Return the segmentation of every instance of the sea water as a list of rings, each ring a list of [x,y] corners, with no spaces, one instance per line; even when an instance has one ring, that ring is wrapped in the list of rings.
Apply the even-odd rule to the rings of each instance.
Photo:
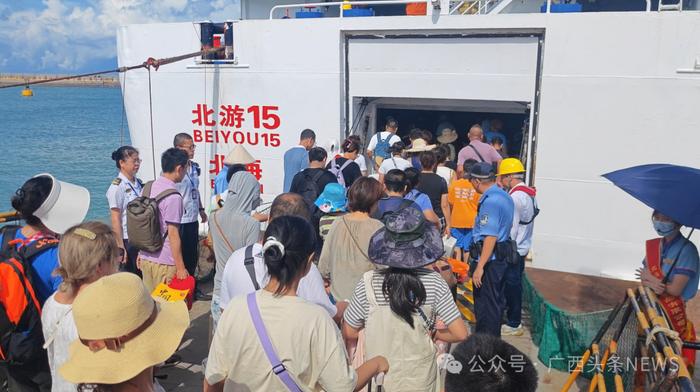
[[[91,201],[87,219],[109,220],[109,210],[105,194],[111,182],[119,172],[111,158],[111,153],[122,144],[129,144],[128,127],[124,115],[120,88],[90,87],[65,87],[33,86],[34,97],[24,97],[20,96],[21,88],[0,89],[0,212],[11,210],[10,199],[17,189],[29,178],[37,174],[47,172],[59,179],[86,187],[90,191]]]

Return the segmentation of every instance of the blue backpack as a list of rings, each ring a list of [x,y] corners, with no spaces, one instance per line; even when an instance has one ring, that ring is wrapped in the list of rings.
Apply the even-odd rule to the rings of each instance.
[[[393,135],[391,133],[387,138],[383,139],[381,137],[381,132],[376,134],[377,139],[377,143],[375,148],[374,153],[376,157],[380,157],[384,159],[390,158],[389,150],[390,144],[389,146],[389,141]]]

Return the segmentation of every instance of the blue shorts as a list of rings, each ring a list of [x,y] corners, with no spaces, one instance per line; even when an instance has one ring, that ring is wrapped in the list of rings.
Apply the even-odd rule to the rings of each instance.
[[[460,248],[464,250],[468,250],[472,242],[472,228],[451,228],[450,234],[457,240],[456,247]]]

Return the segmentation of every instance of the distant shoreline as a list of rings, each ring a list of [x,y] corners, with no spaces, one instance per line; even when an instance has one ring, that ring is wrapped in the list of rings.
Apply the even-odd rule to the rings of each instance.
[[[50,82],[39,84],[43,86],[64,86],[87,87],[119,87],[119,79],[115,77],[95,76],[91,76],[54,82]],[[68,76],[70,75],[48,74],[8,74],[0,74],[0,85],[6,85],[38,81]]]

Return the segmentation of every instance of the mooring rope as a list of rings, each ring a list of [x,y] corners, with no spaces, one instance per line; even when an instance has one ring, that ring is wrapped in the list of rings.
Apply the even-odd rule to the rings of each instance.
[[[186,59],[218,52],[223,51],[225,47],[221,47],[217,48],[207,49],[178,56],[160,59],[149,58],[141,64],[137,65],[89,73],[64,76],[53,78],[28,82],[18,83],[7,85],[1,85],[0,89],[26,86],[45,83],[67,80],[112,73],[122,73],[133,70],[143,68],[150,69],[152,67],[157,71],[159,67],[165,65],[177,62]]]
[[[157,179],[156,173],[155,154],[154,137],[153,120],[152,99],[151,76],[151,72],[149,67],[148,69],[148,77],[149,99],[149,103],[150,125],[151,147],[152,153],[152,159],[154,180]]]

